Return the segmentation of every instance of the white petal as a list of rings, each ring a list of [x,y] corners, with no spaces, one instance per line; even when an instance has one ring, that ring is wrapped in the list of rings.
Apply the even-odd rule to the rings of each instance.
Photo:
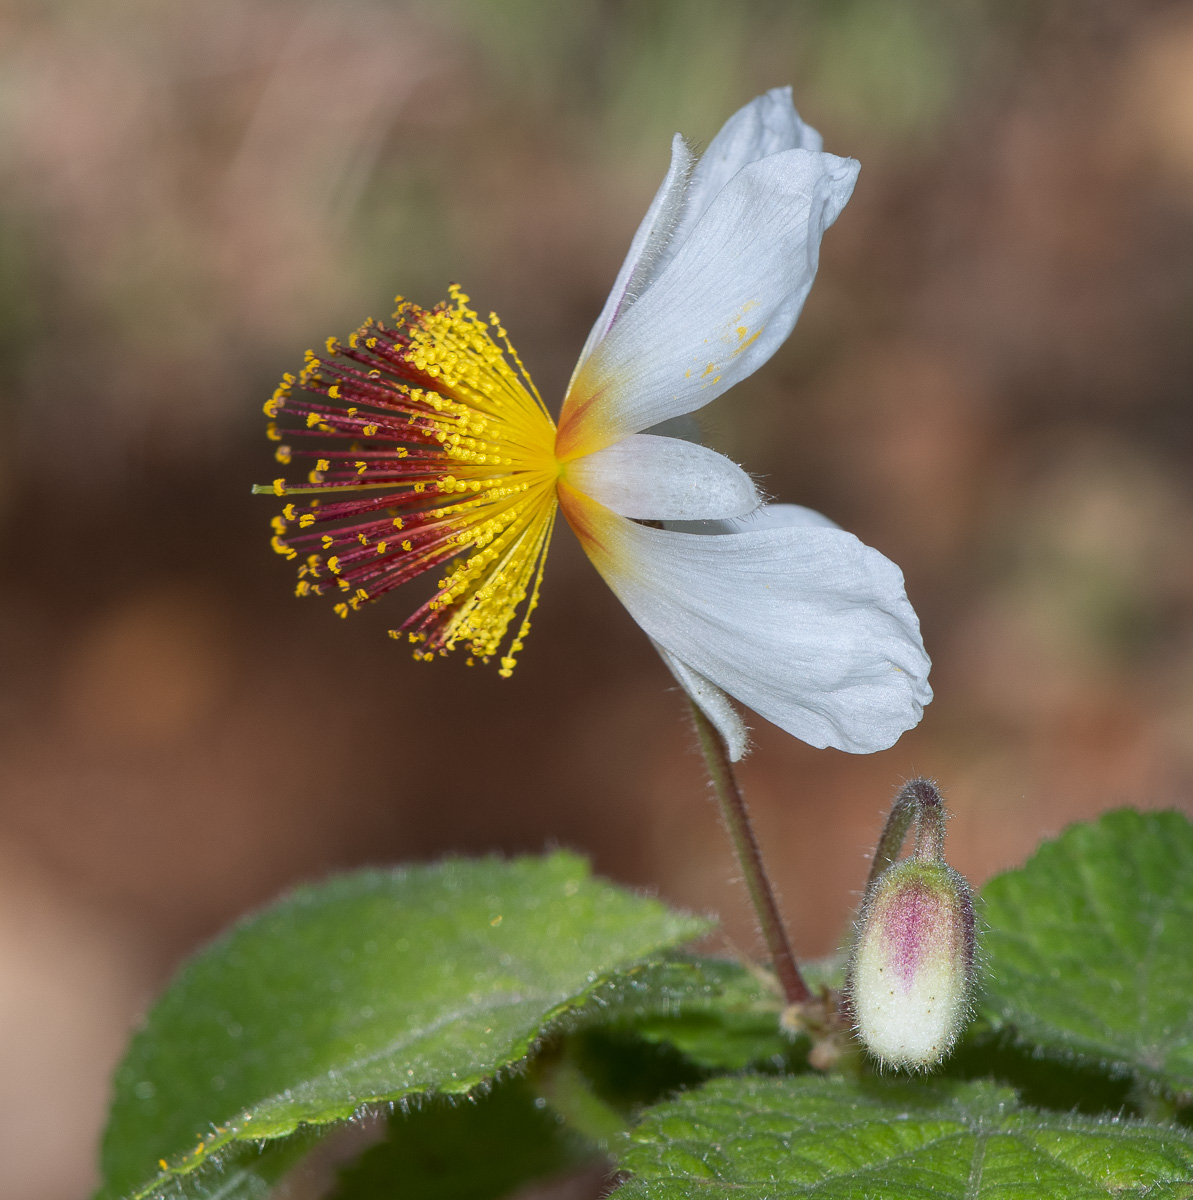
[[[898,566],[851,535],[835,528],[809,526],[767,529],[724,536],[700,536],[641,526],[559,489],[566,515],[599,571],[647,634],[677,659],[762,716],[812,745],[865,753],[885,748],[918,722],[932,694],[926,679],[930,666]]]
[[[819,151],[823,146],[819,133],[800,119],[792,103],[790,87],[772,89],[743,107],[724,124],[693,171],[691,151],[680,134],[673,136],[670,168],[638,230],[605,305],[582,350],[576,370],[586,361],[593,348],[648,286],[688,234],[726,182],[744,166],[768,155],[795,148]]]
[[[592,452],[662,421],[703,407],[765,362],[791,332],[815,276],[821,237],[850,198],[859,164],[827,154],[797,149],[771,155],[742,168],[715,197],[702,218],[643,296],[616,322],[573,378],[562,411],[556,451],[565,458]]]
[[[678,224],[684,208],[686,190],[692,167],[693,155],[680,134],[673,137],[669,169],[635,234],[629,250],[601,313],[589,334],[573,374],[578,372],[594,348],[619,316],[638,298],[653,276]]]
[[[793,504],[765,504],[743,516],[717,520],[685,521],[665,521],[665,528],[678,532],[719,535],[745,532],[751,530],[796,527],[813,527],[840,528],[831,519],[812,509]]]
[[[770,155],[793,149],[801,149],[819,152],[823,144],[820,134],[801,120],[793,105],[791,87],[772,89],[749,103],[732,116],[709,145],[692,174],[687,190],[681,219],[663,254],[663,259],[669,259],[728,181],[744,166]]]
[[[697,443],[651,434],[638,434],[567,464],[568,484],[622,516],[650,520],[692,520],[743,515],[759,507],[761,500],[750,477],[727,457]]]
[[[690,699],[704,714],[719,732],[726,745],[731,761],[739,761],[748,750],[748,731],[732,703],[722,690],[673,655],[657,642],[652,642],[667,667]]]

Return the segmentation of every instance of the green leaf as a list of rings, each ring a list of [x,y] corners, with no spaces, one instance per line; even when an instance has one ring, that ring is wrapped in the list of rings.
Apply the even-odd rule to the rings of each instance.
[[[390,1200],[399,1194],[426,1200],[495,1200],[524,1185],[583,1166],[594,1160],[593,1148],[568,1132],[523,1080],[502,1083],[478,1099],[432,1098],[419,1108],[390,1119],[386,1140],[366,1151],[356,1163],[342,1172],[330,1200]]]
[[[1043,844],[1024,867],[993,878],[982,891],[988,928],[984,937],[987,981],[980,1011],[995,1029],[1004,1028],[1049,1056],[1100,1065],[1114,1073],[1128,1073],[1151,1087],[1177,1094],[1193,1088],[1193,824],[1176,812],[1141,813],[1123,809],[1072,827],[1056,840]]]
[[[705,933],[709,924],[591,878],[584,860],[559,852],[543,859],[461,861],[389,872],[365,871],[304,888],[237,926],[186,965],[150,1014],[115,1076],[115,1097],[102,1149],[103,1200],[126,1196],[206,1196],[226,1187],[230,1170],[251,1173],[255,1145],[346,1119],[366,1107],[431,1092],[464,1093],[526,1057],[545,1033],[574,1018],[606,975]],[[228,1153],[248,1144],[252,1153]]]
[[[653,1007],[631,1022],[633,1029],[642,1037],[674,1046],[696,1064],[712,1072],[758,1068],[791,1069],[804,1065],[808,1046],[807,1038],[792,1040],[779,1031],[779,1018],[783,1005],[776,985],[768,986],[762,974],[734,961],[708,959],[677,960],[655,967]],[[844,972],[840,960],[831,958],[802,964],[803,975],[814,993],[822,987],[840,989]],[[686,967],[693,974],[684,981],[680,971]]]
[[[938,1080],[849,1080],[806,1075],[797,1077],[729,1076],[650,1111],[616,1151],[620,1166],[633,1177],[617,1194],[619,1200],[681,1200],[688,1197],[766,1200],[813,1195],[818,1200],[954,1200],[1082,1200],[1103,1196],[1193,1197],[1193,1137],[1184,1130],[1116,1119],[1039,1112],[1019,1107],[1014,1091],[991,1084]]]
[[[691,957],[650,964],[614,980],[600,996],[604,1009],[602,1024],[615,1031],[629,1031],[649,1041],[673,1046],[700,1067],[712,1070],[737,1070],[753,1064],[778,1059],[784,1061],[792,1045],[779,1031],[780,997],[747,968],[733,961]]]
[[[1112,1077],[1095,1065],[1071,1060],[1064,1062],[1040,1056],[1030,1044],[1016,1042],[1007,1030],[995,1035],[980,1026],[967,1032],[943,1068],[944,1075],[967,1080],[992,1079],[1015,1089],[1024,1104],[1032,1107],[1095,1115],[1130,1112],[1132,1106],[1132,1082],[1130,1077]]]

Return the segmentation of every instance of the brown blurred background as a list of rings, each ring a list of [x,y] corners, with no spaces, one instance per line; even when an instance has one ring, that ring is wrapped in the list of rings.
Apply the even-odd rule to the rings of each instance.
[[[674,129],[706,142],[726,116],[764,88],[788,82],[830,149],[863,161],[858,192],[824,245],[821,274],[795,336],[767,367],[706,414],[709,440],[763,477],[774,496],[820,508],[902,565],[934,662],[935,704],[893,750],[866,758],[811,750],[762,723],[743,775],[800,950],[824,954],[844,930],[885,803],[910,773],[936,775],[952,804],[951,857],[977,884],[1074,818],[1120,804],[1193,807],[1193,4],[978,0],[471,0],[203,0],[8,0],[0,10],[0,1175],[2,1200],[66,1200],[89,1187],[110,1070],[132,1025],[179,959],[233,917],[296,881],[353,865],[562,844],[588,852],[601,873],[722,916],[732,945],[755,949],[744,901],[670,677],[565,532],[557,539],[535,628],[513,681],[453,660],[423,667],[383,635],[408,605],[401,595],[347,622],[293,595],[292,568],[267,550],[272,501],[248,493],[275,473],[259,404],[306,347],[390,310],[395,291],[432,304],[453,278],[502,316],[544,393],[556,399],[665,164]]]

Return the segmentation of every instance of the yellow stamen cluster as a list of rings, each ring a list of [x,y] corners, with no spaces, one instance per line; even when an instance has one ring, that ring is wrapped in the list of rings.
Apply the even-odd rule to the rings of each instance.
[[[291,558],[306,547],[335,551],[325,562],[340,589],[354,594],[336,607],[340,615],[433,567],[442,573],[437,594],[403,626],[416,646],[415,657],[427,660],[463,644],[484,660],[496,655],[523,602],[527,609],[513,641],[500,659],[500,674],[509,676],[537,605],[546,555],[557,509],[555,425],[494,313],[486,323],[468,305],[469,297],[453,285],[450,302],[425,311],[400,299],[391,329],[369,320],[349,338],[346,347],[328,338],[326,358],[309,351],[298,379],[288,375],[265,406],[271,439],[282,439],[277,420],[285,415],[308,437],[335,433],[349,445],[305,454],[316,461],[305,485],[276,480],[269,490],[280,496],[316,492],[335,507],[331,512],[313,501],[306,512],[287,504],[285,519],[305,531],[314,523],[368,516],[366,523],[284,538],[286,524],[275,522],[275,549]],[[320,593],[318,585],[306,586],[306,574],[317,578],[323,555],[313,554],[301,572],[299,594]],[[279,447],[278,461],[288,461],[300,448],[292,443]],[[384,489],[388,515],[377,516],[376,490]],[[316,395],[313,402],[294,395],[294,388]],[[330,410],[322,397],[345,407]]]

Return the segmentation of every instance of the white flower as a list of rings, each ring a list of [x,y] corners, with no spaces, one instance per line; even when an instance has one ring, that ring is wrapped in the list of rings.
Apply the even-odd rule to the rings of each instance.
[[[302,562],[299,595],[339,588],[341,615],[435,566],[444,571],[437,594],[401,626],[426,659],[465,643],[481,659],[499,655],[503,674],[510,674],[536,605],[557,504],[606,581],[654,643],[681,686],[720,730],[735,760],[746,751],[747,733],[727,694],[811,745],[865,753],[886,747],[917,722],[932,694],[918,624],[897,566],[819,514],[793,505],[762,506],[752,479],[728,458],[673,433],[677,423],[759,368],[789,336],[816,274],[820,239],[852,194],[859,164],[822,152],[820,136],[798,118],[787,89],[774,89],[731,117],[698,162],[677,134],[668,170],[577,363],[556,427],[494,314],[483,322],[456,288],[452,304],[425,311],[403,301],[391,326],[368,322],[344,344],[329,340],[327,359],[310,354],[299,380],[287,375],[265,408],[270,418],[298,417],[298,428],[270,424],[270,437],[337,437],[352,444],[332,450],[278,446],[281,463],[303,456],[317,460],[306,484],[278,480],[266,490],[282,495],[318,493],[309,505],[290,503],[275,523],[275,550]],[[524,618],[504,654],[499,647],[519,610]]]
[[[931,697],[928,662],[899,568],[818,513],[787,504],[762,508],[750,478],[727,458],[701,447],[644,431],[699,409],[761,366],[790,334],[815,276],[821,237],[849,200],[859,164],[822,152],[820,136],[798,118],[786,87],[759,97],[729,119],[694,169],[686,143],[675,137],[670,170],[639,228],[613,290],[583,349],[563,405],[555,451],[566,467],[559,489],[563,510],[601,574],[653,641],[681,685],[721,731],[735,760],[746,750],[746,731],[724,692],[809,744],[865,753],[884,748],[917,723]],[[625,518],[671,522],[720,519],[710,535],[643,526]]]

